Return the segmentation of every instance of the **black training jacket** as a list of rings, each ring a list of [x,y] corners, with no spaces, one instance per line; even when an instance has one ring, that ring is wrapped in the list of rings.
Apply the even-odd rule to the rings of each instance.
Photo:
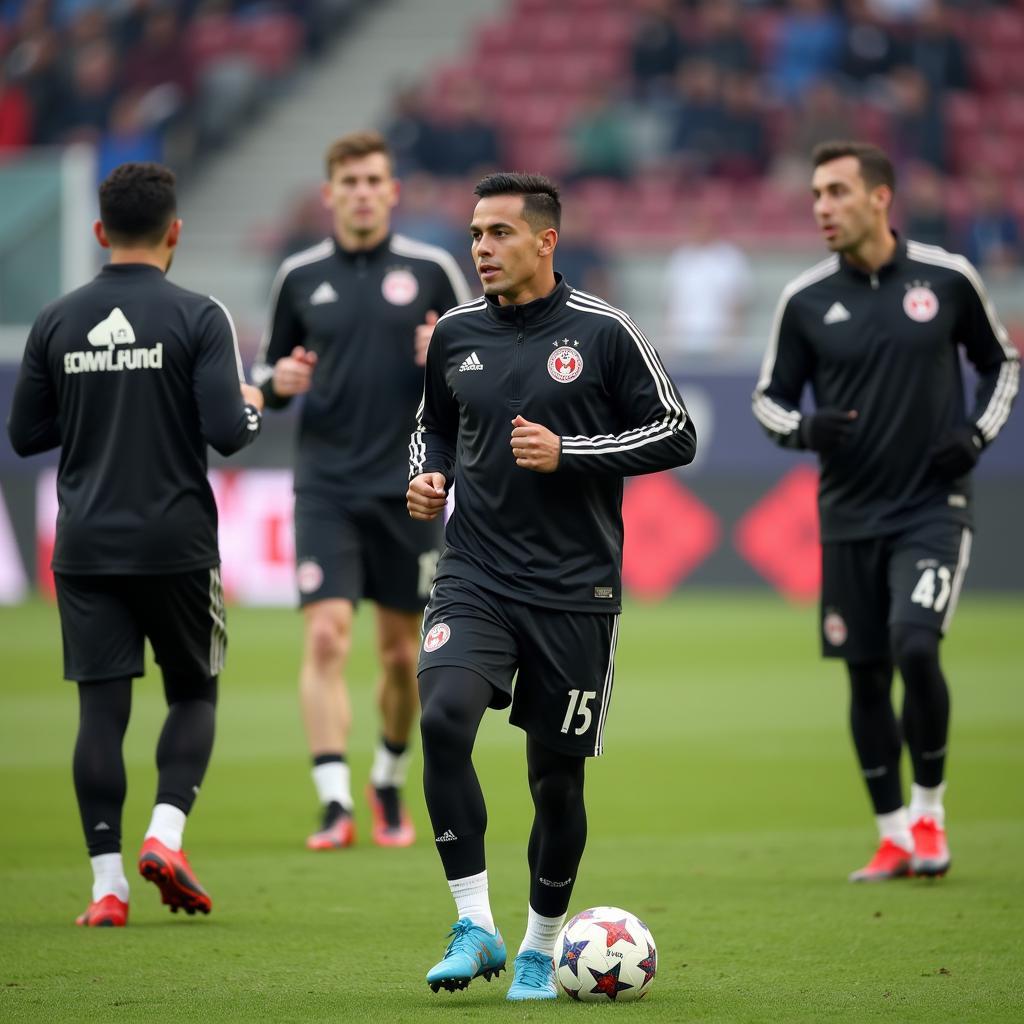
[[[207,478],[207,444],[227,456],[255,440],[262,418],[240,395],[242,368],[231,316],[217,300],[174,286],[158,268],[142,264],[110,264],[91,282],[44,308],[30,330],[7,426],[14,451],[26,456],[60,446],[57,486],[59,503],[53,570],[71,574],[163,574],[218,566],[217,508]]]
[[[482,297],[450,311],[437,325],[428,353],[423,400],[410,446],[410,475],[439,471],[455,489],[455,506],[436,575],[466,578],[489,590],[540,606],[590,612],[617,612],[621,606],[622,512],[623,476],[656,472],[689,463],[695,455],[696,435],[681,398],[654,348],[626,314],[596,297],[572,289],[558,276],[558,284],[550,295],[522,305],[500,306],[495,299]],[[558,471],[547,475],[516,466],[511,447],[512,420],[518,413],[562,437]]]
[[[930,468],[930,452],[940,437],[954,427],[973,424],[987,444],[993,440],[1007,418],[1018,388],[1019,359],[976,271],[966,259],[935,246],[900,240],[893,260],[873,274],[863,273],[836,253],[793,280],[782,293],[753,403],[754,414],[773,440],[786,447],[801,448],[799,403],[805,384],[810,384],[816,407],[858,411],[851,439],[822,459],[818,500],[823,541],[855,540],[899,532],[918,523],[944,517],[971,526],[970,477],[951,482],[938,478]],[[960,358],[961,347],[979,373],[978,385],[970,412],[966,408]]]
[[[406,486],[406,448],[422,389],[423,371],[414,361],[415,329],[432,309],[440,314],[470,297],[469,288],[454,259],[444,250],[394,233],[372,250],[348,252],[332,238],[284,260],[273,283],[268,323],[251,376],[262,387],[269,407],[282,408],[291,400],[274,395],[272,388],[273,365],[299,345],[318,353],[311,390],[304,397],[298,434],[295,491],[333,496],[404,497]]]

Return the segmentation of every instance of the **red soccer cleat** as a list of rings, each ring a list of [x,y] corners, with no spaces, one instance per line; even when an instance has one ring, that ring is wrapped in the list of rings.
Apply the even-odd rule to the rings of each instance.
[[[208,914],[212,908],[212,901],[195,876],[183,851],[172,851],[153,836],[144,841],[139,858],[139,872],[146,880],[154,883],[160,890],[163,904],[168,906],[175,913],[181,908],[191,915],[197,912]]]
[[[931,877],[939,877],[944,875],[950,867],[951,859],[944,829],[940,827],[935,819],[927,816],[921,816],[911,826],[911,831],[914,841],[914,850],[912,860],[913,874]]]
[[[373,785],[369,784],[367,788],[367,797],[372,811],[373,819],[372,837],[375,844],[384,847],[408,847],[415,842],[415,830],[396,788],[390,787],[385,791],[386,801]]]
[[[354,820],[350,814],[344,814],[336,818],[334,822],[308,837],[306,841],[307,848],[311,850],[327,850],[347,848],[353,845],[356,839]]]
[[[881,843],[871,861],[864,867],[852,873],[849,877],[850,882],[864,882],[883,881],[912,875],[911,863],[913,854],[890,839],[886,838]]]
[[[127,902],[121,901],[115,894],[108,894],[99,900],[91,902],[85,912],[76,918],[75,925],[89,927],[123,927],[127,925],[128,911],[129,907]]]

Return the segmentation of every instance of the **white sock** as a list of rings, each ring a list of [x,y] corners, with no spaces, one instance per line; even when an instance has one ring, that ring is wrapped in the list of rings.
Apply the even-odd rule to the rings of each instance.
[[[408,766],[411,755],[408,749],[401,754],[396,755],[381,742],[377,746],[373,763],[370,774],[370,782],[375,788],[392,787],[402,787],[405,783]]]
[[[942,782],[937,787],[924,787],[912,782],[909,816],[911,822],[915,822],[922,817],[931,817],[940,828],[944,827],[945,815],[943,801],[946,783]]]
[[[129,896],[129,885],[125,875],[121,853],[109,853],[95,856],[90,858],[94,877],[92,892],[92,901],[97,901],[110,894],[114,895],[123,902],[128,902]]]
[[[350,784],[350,770],[347,762],[332,761],[312,766],[312,776],[320,802],[325,806],[332,802],[337,802],[350,811],[353,806]]]
[[[519,949],[519,953],[529,950],[539,951],[547,955],[553,955],[555,941],[565,921],[566,914],[556,917],[546,917],[537,913],[531,906],[528,910],[528,921],[527,930]]]
[[[448,881],[449,887],[455,901],[459,918],[468,918],[475,924],[492,933],[496,931],[489,901],[487,870],[478,874]]]
[[[910,830],[910,823],[908,811],[904,806],[890,813],[875,816],[879,833],[881,839],[889,839],[907,851],[912,851],[914,846]]]
[[[158,803],[154,807],[151,821],[144,838],[154,837],[170,850],[178,852],[181,848],[186,819],[186,813],[171,804]]]

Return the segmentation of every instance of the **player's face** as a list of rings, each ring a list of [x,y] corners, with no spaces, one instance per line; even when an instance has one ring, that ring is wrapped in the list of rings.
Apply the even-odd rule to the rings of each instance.
[[[334,165],[330,178],[323,186],[323,203],[332,211],[336,228],[343,236],[358,238],[387,234],[391,212],[398,200],[398,182],[393,178],[388,157],[382,153],[373,153]]]
[[[533,296],[532,284],[542,268],[542,254],[546,251],[544,231],[536,232],[523,217],[523,197],[513,195],[485,197],[477,203],[470,227],[473,260],[486,295],[495,295],[511,303],[520,301],[519,296]]]
[[[844,156],[820,165],[815,169],[812,180],[812,193],[814,197],[814,216],[827,246],[831,251],[845,253],[854,251],[884,223],[882,217],[887,206],[888,191],[883,185],[870,190],[861,174],[859,159],[852,156]]]

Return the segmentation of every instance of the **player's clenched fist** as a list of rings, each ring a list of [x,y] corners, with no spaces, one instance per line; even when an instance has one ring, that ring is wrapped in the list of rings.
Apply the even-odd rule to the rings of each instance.
[[[561,438],[542,425],[530,422],[519,414],[512,422],[513,429],[510,441],[513,455],[518,466],[542,473],[550,473],[556,470],[560,459],[561,445]]]
[[[415,330],[414,351],[415,365],[424,366],[426,362],[427,352],[434,329],[439,317],[436,311],[430,310],[426,315],[424,323],[417,326]]]
[[[291,397],[308,392],[311,386],[313,370],[317,361],[317,353],[297,345],[289,356],[279,359],[274,365],[272,383],[274,392],[281,397]]]
[[[443,474],[435,472],[419,475],[411,480],[407,493],[407,507],[411,518],[422,520],[434,520],[445,507],[446,499],[445,485],[447,480]]]

